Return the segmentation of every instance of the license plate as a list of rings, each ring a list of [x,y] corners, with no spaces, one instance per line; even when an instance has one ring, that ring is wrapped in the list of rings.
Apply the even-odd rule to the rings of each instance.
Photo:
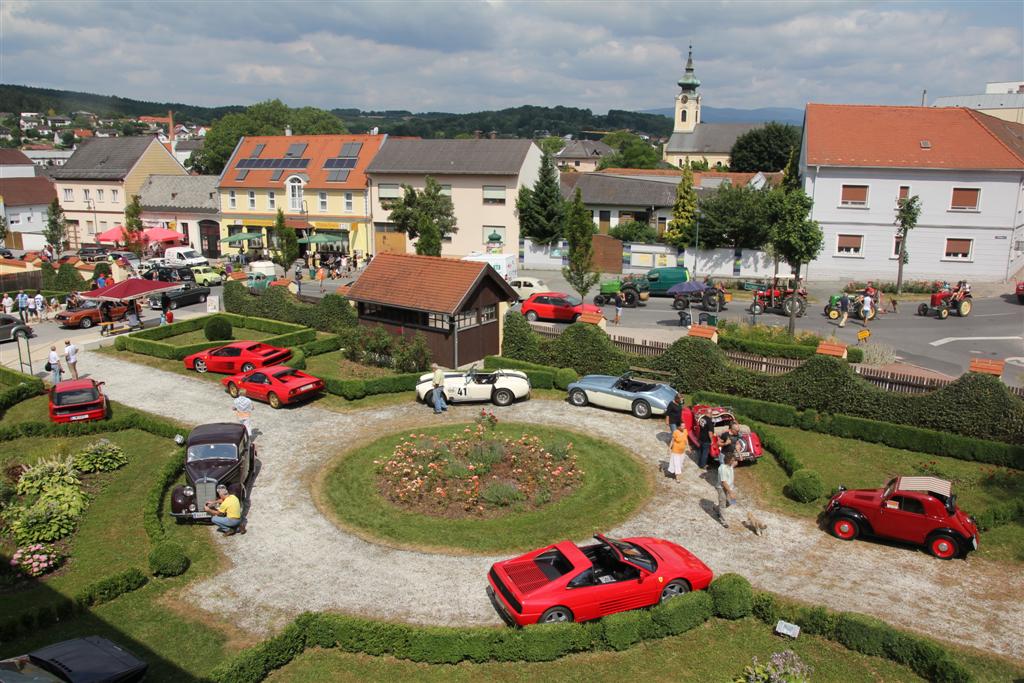
[[[193,512],[192,515],[193,519],[209,519],[210,515],[205,512]]]
[[[306,385],[300,388],[299,390],[300,394],[302,392],[308,391],[314,388],[315,385],[310,384],[312,385]]]
[[[72,422],[73,421],[86,420],[90,416],[86,415],[77,415],[69,417]]]

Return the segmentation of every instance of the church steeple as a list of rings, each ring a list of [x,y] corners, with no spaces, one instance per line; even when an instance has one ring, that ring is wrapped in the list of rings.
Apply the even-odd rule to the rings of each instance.
[[[683,77],[678,82],[680,93],[676,95],[674,125],[673,129],[674,133],[692,133],[700,121],[700,112],[701,96],[699,92],[700,81],[695,77],[692,54],[692,44],[690,47]]]
[[[677,82],[682,92],[689,94],[696,92],[700,85],[700,81],[695,77],[692,54],[692,45],[690,45],[687,60],[683,77]]]

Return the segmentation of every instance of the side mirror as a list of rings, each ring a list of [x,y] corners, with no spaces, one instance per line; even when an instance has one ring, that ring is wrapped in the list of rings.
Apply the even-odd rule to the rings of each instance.
[[[640,584],[644,583],[645,577],[645,572],[641,571],[637,580],[638,584]]]

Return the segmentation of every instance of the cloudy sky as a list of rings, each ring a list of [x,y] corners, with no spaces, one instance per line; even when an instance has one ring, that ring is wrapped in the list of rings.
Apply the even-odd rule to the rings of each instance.
[[[521,2],[502,0],[483,2],[187,2],[101,2],[0,0],[0,82],[84,91],[142,99],[208,105],[245,104],[276,97],[291,105],[465,112],[528,104],[635,110],[671,106],[690,41],[706,104],[721,107],[803,106],[806,102],[919,103],[922,89],[934,96],[983,92],[985,81],[1024,80],[1024,2],[713,2]]]

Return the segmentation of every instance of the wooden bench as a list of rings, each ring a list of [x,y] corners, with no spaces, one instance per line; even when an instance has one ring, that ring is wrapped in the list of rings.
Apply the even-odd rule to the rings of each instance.
[[[999,377],[1003,374],[1005,367],[1005,361],[1001,360],[978,358],[974,358],[970,360],[969,371],[985,374],[990,374]]]
[[[847,360],[848,354],[846,345],[824,341],[819,343],[816,352],[817,354],[836,357]]]
[[[225,277],[228,279],[238,281],[240,280],[243,281],[247,280],[248,275],[243,271],[234,271]]]
[[[98,323],[101,336],[109,336],[129,330],[126,319],[119,321],[107,321]]]
[[[718,339],[718,331],[716,327],[698,324],[690,326],[687,336],[708,339],[717,345]]]

